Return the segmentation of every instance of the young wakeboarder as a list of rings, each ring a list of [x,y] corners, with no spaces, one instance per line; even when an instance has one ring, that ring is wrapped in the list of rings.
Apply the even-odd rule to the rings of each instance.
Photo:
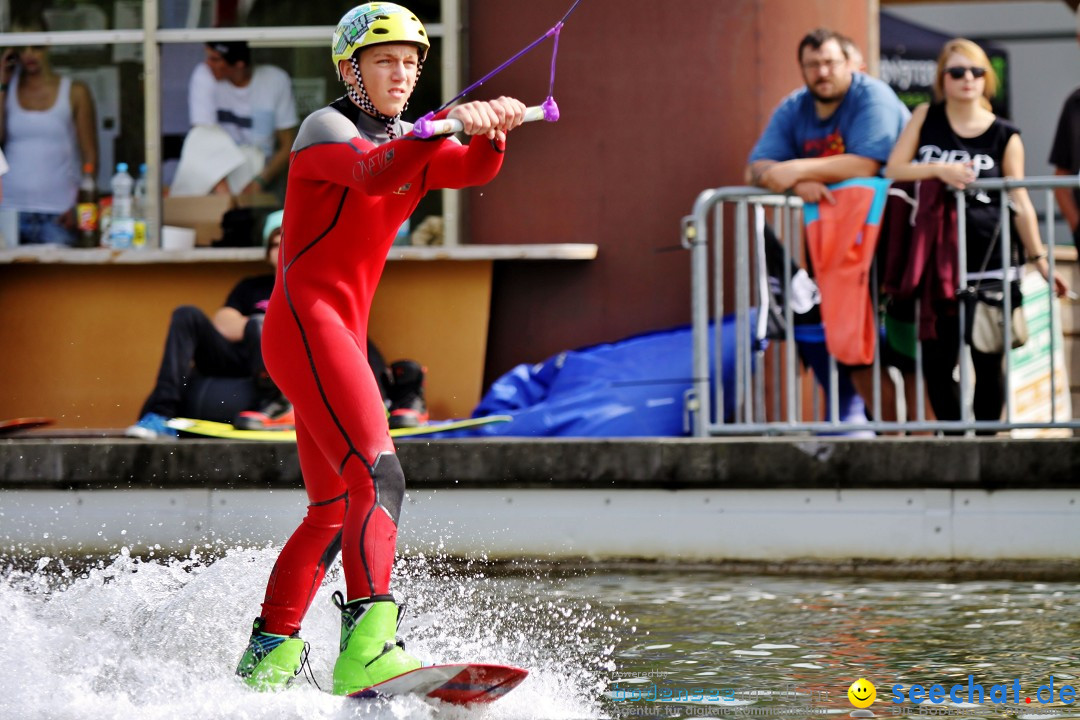
[[[389,587],[405,481],[390,435],[382,398],[365,356],[370,305],[396,232],[427,191],[481,185],[493,179],[502,167],[507,134],[525,120],[525,105],[511,97],[469,102],[438,113],[434,118],[456,120],[471,141],[464,146],[448,135],[420,139],[401,118],[431,46],[423,23],[408,9],[390,2],[368,2],[344,14],[332,37],[332,59],[347,94],[302,122],[291,153],[278,275],[263,326],[263,354],[270,376],[294,405],[298,453],[308,501],[307,515],[285,545],[271,573],[262,607],[236,674],[256,689],[280,689],[300,672],[305,652],[300,626],[330,563],[341,553],[347,594],[333,593],[342,617],[340,652],[333,671],[333,694],[350,695],[421,667],[396,636],[400,609]]]

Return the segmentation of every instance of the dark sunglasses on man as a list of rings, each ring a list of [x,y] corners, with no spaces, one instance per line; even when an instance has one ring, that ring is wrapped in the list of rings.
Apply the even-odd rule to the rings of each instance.
[[[964,78],[966,74],[970,71],[974,79],[978,79],[984,77],[986,73],[986,68],[982,67],[973,67],[956,66],[946,68],[945,71],[952,79],[959,80]]]

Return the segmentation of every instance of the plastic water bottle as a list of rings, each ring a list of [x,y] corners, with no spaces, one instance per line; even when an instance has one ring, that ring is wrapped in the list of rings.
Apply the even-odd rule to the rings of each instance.
[[[140,166],[139,176],[136,180],[133,187],[133,212],[134,224],[133,247],[137,249],[147,248],[148,234],[147,203],[147,181],[146,177],[147,165],[143,162]]]
[[[111,180],[112,198],[112,215],[109,234],[109,245],[116,249],[124,249],[132,247],[135,231],[135,222],[133,214],[133,194],[134,181],[128,170],[128,163],[117,163],[116,172]]]

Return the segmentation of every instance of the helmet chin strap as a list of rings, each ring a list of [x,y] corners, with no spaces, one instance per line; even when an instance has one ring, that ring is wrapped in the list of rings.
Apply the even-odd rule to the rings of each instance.
[[[408,107],[407,101],[400,112],[393,116],[387,115],[378,110],[370,98],[363,81],[357,57],[354,55],[350,60],[356,79],[355,85],[345,82],[347,94],[353,102],[359,106],[363,111],[385,123],[386,130],[391,140],[397,137],[395,127],[396,121],[400,120],[402,114]],[[418,63],[417,72],[414,82],[418,81],[422,70],[422,63]]]

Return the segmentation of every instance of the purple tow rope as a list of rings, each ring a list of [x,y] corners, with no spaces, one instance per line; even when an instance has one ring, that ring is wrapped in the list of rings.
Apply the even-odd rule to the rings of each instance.
[[[570,8],[558,22],[541,36],[490,72],[434,111],[426,114],[414,124],[413,134],[421,138],[427,138],[433,134],[432,121],[434,115],[473,91],[514,63],[549,37],[554,37],[548,96],[542,105],[545,121],[554,122],[559,119],[559,110],[553,96],[559,38],[560,33],[566,21],[578,6],[582,0],[575,0]]]

